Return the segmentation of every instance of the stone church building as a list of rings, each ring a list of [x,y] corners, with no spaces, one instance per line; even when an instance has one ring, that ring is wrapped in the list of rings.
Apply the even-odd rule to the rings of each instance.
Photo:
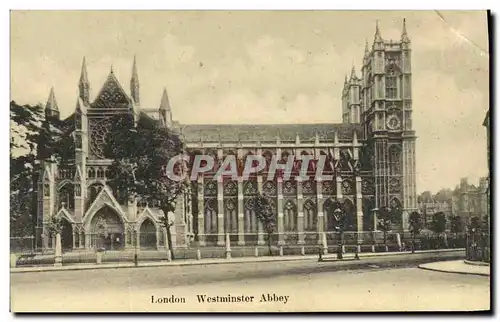
[[[256,217],[252,206],[253,198],[260,190],[270,199],[277,218],[277,240],[279,244],[314,244],[319,241],[321,232],[335,232],[334,204],[340,201],[347,217],[347,231],[360,236],[376,228],[376,210],[383,206],[399,210],[399,216],[394,221],[394,229],[408,229],[407,220],[409,213],[417,209],[415,166],[415,132],[412,127],[411,44],[404,21],[399,41],[384,40],[377,24],[373,44],[366,44],[360,74],[353,68],[342,89],[342,123],[305,124],[245,125],[217,124],[180,124],[176,121],[165,89],[159,107],[141,106],[139,72],[134,58],[129,92],[119,83],[112,70],[96,95],[91,97],[86,64],[83,60],[75,111],[65,120],[75,140],[74,164],[63,168],[51,163],[46,163],[39,183],[37,233],[42,246],[52,248],[54,239],[46,228],[51,216],[62,216],[64,225],[62,236],[63,247],[67,249],[87,249],[101,247],[116,249],[135,247],[159,249],[165,247],[167,232],[157,219],[164,214],[153,204],[145,204],[129,201],[121,202],[106,182],[109,177],[108,167],[112,161],[104,158],[103,150],[110,127],[110,117],[119,113],[148,116],[178,132],[185,144],[185,153],[211,155],[218,161],[231,154],[243,163],[248,155],[263,155],[268,161],[272,155],[285,160],[292,155],[298,160],[305,155],[326,157],[325,174],[333,176],[333,180],[321,181],[312,179],[304,180],[284,180],[279,176],[269,180],[265,169],[247,180],[242,178],[213,180],[213,173],[206,173],[191,182],[190,189],[178,199],[176,212],[168,215],[174,224],[170,229],[173,247],[225,245],[227,233],[233,245],[265,244],[266,235]],[[55,95],[52,89],[45,108],[48,117],[60,117]]]

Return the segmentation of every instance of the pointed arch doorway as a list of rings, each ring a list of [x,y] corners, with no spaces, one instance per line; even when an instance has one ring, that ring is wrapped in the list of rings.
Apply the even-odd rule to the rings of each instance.
[[[143,249],[156,249],[157,247],[157,229],[155,225],[151,219],[150,218],[146,218],[142,223],[140,227],[140,248]]]
[[[107,206],[102,208],[95,214],[90,223],[92,235],[91,242],[91,247],[96,248],[103,248],[109,250],[116,250],[124,248],[124,225],[121,219],[114,209]]]
[[[63,251],[67,251],[72,249],[73,247],[73,231],[71,223],[65,218],[63,217],[61,221],[62,225],[61,238],[61,246]]]

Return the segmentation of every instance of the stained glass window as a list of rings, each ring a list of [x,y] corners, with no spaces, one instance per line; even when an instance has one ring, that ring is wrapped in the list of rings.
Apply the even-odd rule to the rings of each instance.
[[[91,143],[90,147],[95,156],[101,159],[105,157],[104,152],[106,141],[112,125],[110,119],[105,119],[94,125],[91,134]]]

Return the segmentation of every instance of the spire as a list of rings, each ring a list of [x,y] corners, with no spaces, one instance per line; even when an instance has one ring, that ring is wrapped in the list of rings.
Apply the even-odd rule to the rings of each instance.
[[[172,125],[172,114],[168,97],[168,94],[166,88],[164,88],[163,92],[159,109],[159,114],[164,125],[165,124],[169,129]]]
[[[58,117],[59,115],[59,111],[57,102],[55,97],[54,88],[52,87],[50,91],[49,96],[47,102],[45,106],[45,114],[48,116],[53,116]]]
[[[410,42],[410,40],[407,33],[406,26],[406,20],[404,17],[403,21],[403,25],[401,37],[401,41],[404,42]]]
[[[376,24],[376,28],[374,40],[375,43],[379,43],[383,42],[383,41],[379,28],[379,24],[377,19]]]
[[[364,58],[367,58],[369,55],[369,48],[368,41],[369,40],[365,39],[365,47],[364,54]]]
[[[345,76],[344,84],[345,86],[348,82],[348,78],[346,73]]]
[[[159,110],[161,111],[163,110],[170,111],[170,105],[166,88],[164,88],[163,94],[162,96]]]
[[[132,78],[131,80],[133,81],[137,81],[138,83],[138,75],[136,61],[136,56],[134,55],[133,63],[132,74]]]
[[[58,107],[57,102],[55,96],[54,89],[52,86],[51,88],[47,102],[45,108],[47,110],[51,110],[58,111]]]
[[[136,104],[139,104],[140,100],[139,90],[140,88],[138,73],[137,71],[136,56],[134,55],[132,71],[132,75],[130,83],[131,95],[133,99]]]
[[[86,64],[86,59],[84,55],[81,69],[80,84],[84,83],[88,84],[88,78]]]
[[[88,104],[90,99],[90,84],[88,80],[86,61],[85,57],[83,57],[82,65],[81,70],[81,74],[79,82],[79,95],[81,99],[82,99],[84,103]]]
[[[351,72],[350,80],[356,80],[357,78],[354,64],[353,64]]]

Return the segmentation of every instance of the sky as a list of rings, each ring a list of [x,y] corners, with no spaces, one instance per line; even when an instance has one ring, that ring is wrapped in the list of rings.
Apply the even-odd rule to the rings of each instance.
[[[486,11],[183,11],[85,11],[12,11],[11,17],[11,99],[22,104],[45,104],[52,86],[63,118],[75,110],[82,57],[86,56],[92,98],[97,94],[112,66],[116,76],[128,93],[134,54],[136,56],[141,87],[141,108],[159,108],[163,88],[167,88],[174,118],[182,123],[341,123],[341,92],[345,76],[354,65],[359,76],[366,41],[372,44],[377,20],[383,39],[399,40],[404,17],[412,44],[413,125],[417,135],[416,152],[417,191],[437,191],[442,188],[454,188],[464,176],[473,184],[487,174],[486,133],[482,123],[489,106],[489,57]]]

